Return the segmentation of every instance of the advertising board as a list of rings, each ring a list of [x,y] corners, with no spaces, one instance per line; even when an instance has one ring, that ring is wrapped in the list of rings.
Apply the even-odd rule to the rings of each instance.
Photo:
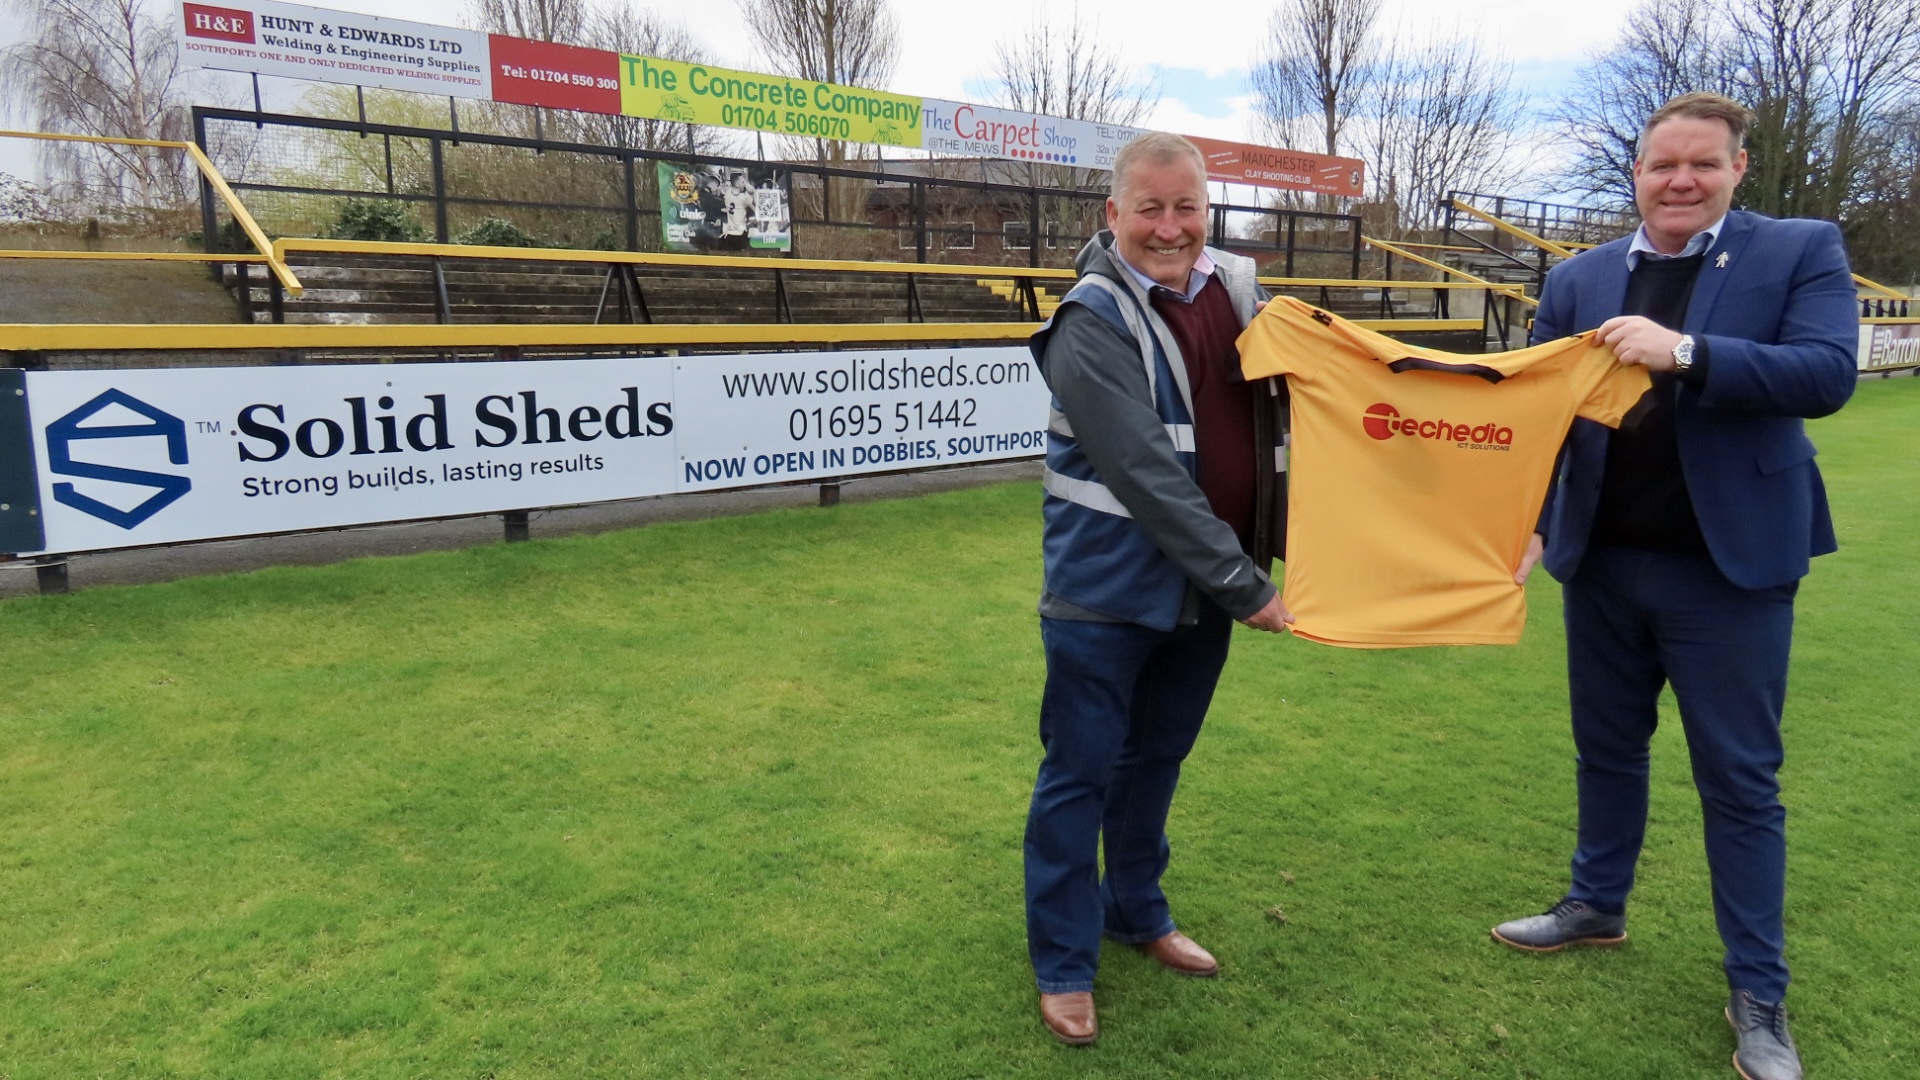
[[[1041,452],[1049,395],[1025,347],[1007,347],[543,361],[39,372],[17,373],[23,393],[8,405],[10,417],[24,417],[27,438],[0,440],[7,474],[34,478],[15,498],[33,498],[41,546],[9,538],[20,553],[85,551],[425,518],[450,517],[1036,456]]]

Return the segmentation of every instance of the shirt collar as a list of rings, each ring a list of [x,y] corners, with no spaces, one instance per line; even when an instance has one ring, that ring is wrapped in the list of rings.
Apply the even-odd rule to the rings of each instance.
[[[1634,233],[1627,255],[1627,264],[1629,271],[1637,268],[1642,256],[1658,259],[1685,258],[1701,254],[1711,249],[1727,221],[1725,214],[1706,229],[1694,235],[1679,254],[1669,255],[1659,252],[1649,240],[1644,221]]]
[[[1168,288],[1153,280],[1124,259],[1116,246],[1109,250],[1113,260],[1122,267],[1150,294],[1156,289],[1161,289],[1178,297],[1184,301],[1190,302],[1199,294],[1217,265],[1204,248],[1197,259],[1189,275],[1187,290],[1183,293]]]

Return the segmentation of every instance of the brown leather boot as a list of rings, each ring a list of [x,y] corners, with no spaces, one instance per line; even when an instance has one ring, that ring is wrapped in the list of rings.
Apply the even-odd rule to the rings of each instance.
[[[1164,967],[1183,975],[1195,977],[1212,977],[1218,974],[1218,963],[1210,953],[1182,933],[1175,931],[1158,939],[1138,946],[1144,953]]]
[[[1098,1038],[1098,1026],[1092,992],[1040,993],[1040,1012],[1044,1022],[1053,1036],[1063,1043],[1070,1045],[1085,1045],[1093,1043]]]

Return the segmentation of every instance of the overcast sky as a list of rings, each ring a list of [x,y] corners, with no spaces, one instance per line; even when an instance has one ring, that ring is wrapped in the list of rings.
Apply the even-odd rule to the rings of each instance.
[[[1247,73],[1254,49],[1267,24],[1273,0],[1203,0],[1185,5],[1125,0],[1088,0],[1077,7],[1084,21],[1129,64],[1157,75],[1164,96],[1145,127],[1239,141],[1257,141],[1249,119]],[[1551,33],[1542,33],[1539,0],[1384,0],[1385,30],[1438,28],[1479,37],[1514,63],[1516,78],[1543,106],[1590,49],[1612,42],[1634,0],[1594,0],[1555,6]],[[984,100],[996,45],[1045,17],[1060,26],[1075,17],[1074,0],[966,0],[962,4],[896,0],[893,7],[901,27],[901,58],[890,90],[909,95],[968,101]],[[655,4],[669,19],[686,19],[691,31],[723,66],[762,71],[750,53],[731,0],[708,0],[699,5]],[[466,0],[329,0],[308,5],[449,26],[462,25]],[[22,139],[0,139],[0,170],[32,178],[37,171]],[[23,31],[9,6],[0,8],[0,44],[17,40]],[[288,101],[300,85],[284,80],[263,80],[270,96]],[[216,75],[242,94],[247,93],[245,76]],[[153,12],[174,7],[172,0],[148,0]],[[13,116],[7,126],[25,122]]]

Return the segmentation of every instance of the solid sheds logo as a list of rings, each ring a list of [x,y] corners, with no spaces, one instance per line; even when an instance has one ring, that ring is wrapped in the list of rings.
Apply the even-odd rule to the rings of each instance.
[[[1368,406],[1362,415],[1362,426],[1366,433],[1375,440],[1386,441],[1398,435],[1441,442],[1452,442],[1459,449],[1510,451],[1514,437],[1513,428],[1492,422],[1478,424],[1420,419],[1403,415],[1394,405],[1382,402]]]
[[[118,389],[109,389],[49,424],[45,432],[51,473],[101,483],[88,485],[89,495],[70,481],[52,484],[55,501],[127,530],[134,529],[192,490],[189,477],[135,467],[164,452],[167,463],[180,467],[188,463],[185,422]],[[93,445],[98,452],[86,455],[97,460],[76,460],[76,444]],[[149,491],[131,506],[115,505],[109,497],[123,504]],[[159,439],[165,450],[142,441]]]
[[[186,35],[246,44],[255,44],[253,16],[249,11],[187,3],[183,7]]]

